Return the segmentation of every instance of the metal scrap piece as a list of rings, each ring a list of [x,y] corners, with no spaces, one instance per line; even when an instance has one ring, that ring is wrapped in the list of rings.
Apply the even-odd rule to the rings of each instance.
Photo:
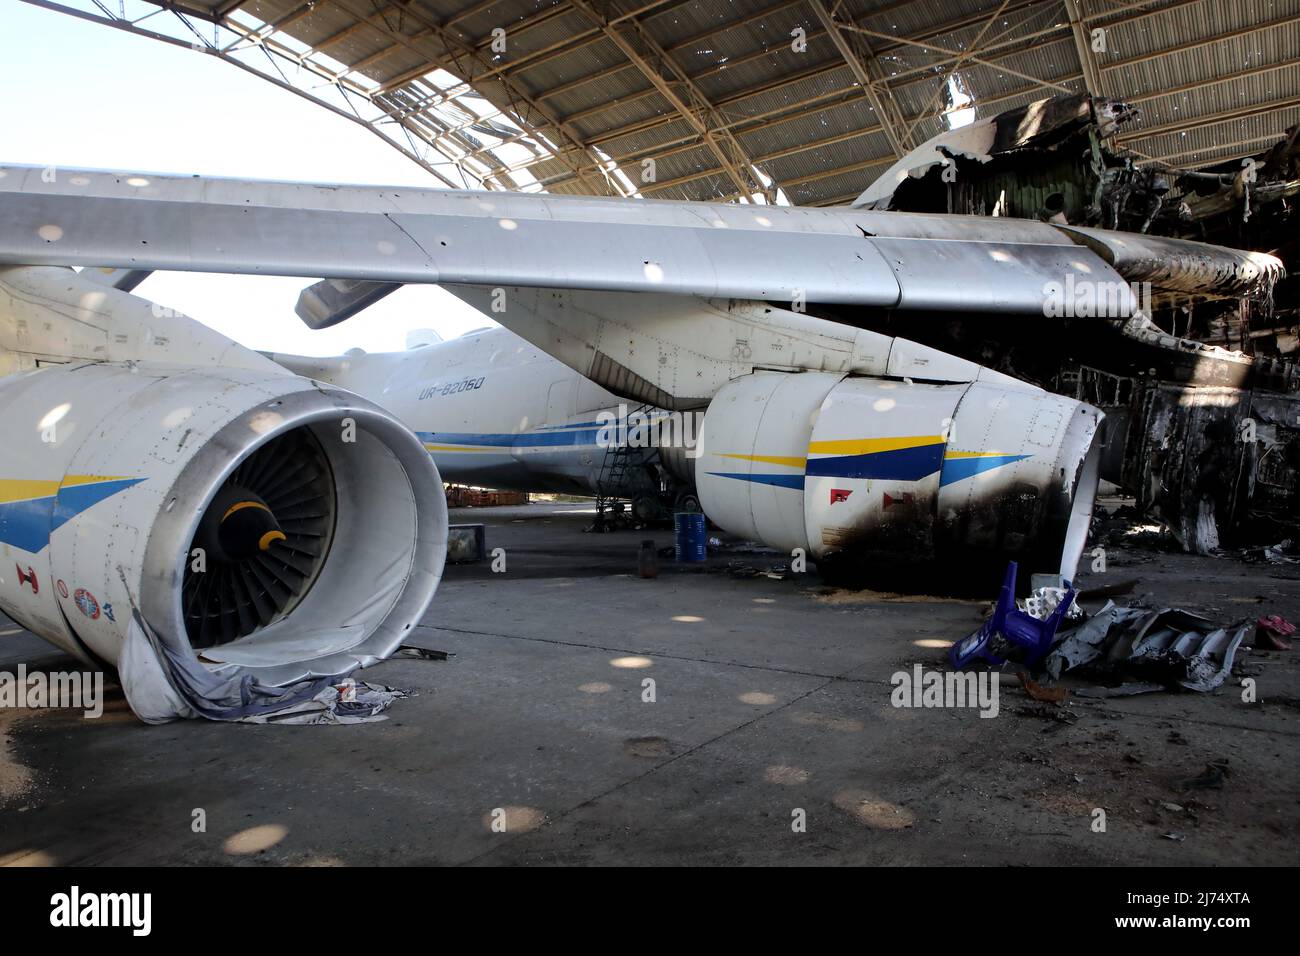
[[[1106,699],[1118,697],[1134,696],[1146,693],[1166,690],[1165,685],[1152,682],[1130,682],[1113,687],[1089,687],[1080,689],[1075,692],[1076,696],[1095,699]]]
[[[1133,639],[1127,662],[1140,671],[1153,672],[1153,676],[1168,674],[1175,675],[1176,682],[1185,689],[1208,693],[1221,685],[1230,672],[1235,654],[1249,629],[1248,623],[1230,631],[1217,627],[1206,618],[1175,609],[1165,609],[1149,616],[1138,629]],[[1112,654],[1121,647],[1121,640],[1112,650]]]
[[[1124,696],[1175,685],[1201,693],[1213,691],[1223,683],[1231,671],[1235,655],[1251,626],[1249,622],[1223,629],[1209,619],[1181,610],[1168,608],[1155,611],[1118,607],[1109,601],[1104,608],[1083,625],[1067,633],[1046,659],[1047,672],[1056,680],[1062,673],[1090,664],[1113,673],[1125,673],[1140,678],[1140,682],[1079,692],[1080,696],[1097,697]]]
[[[1117,607],[1113,601],[1109,602],[1086,623],[1066,633],[1047,658],[1045,667],[1055,681],[1063,673],[1101,657],[1112,629],[1141,618],[1145,612],[1139,609]]]

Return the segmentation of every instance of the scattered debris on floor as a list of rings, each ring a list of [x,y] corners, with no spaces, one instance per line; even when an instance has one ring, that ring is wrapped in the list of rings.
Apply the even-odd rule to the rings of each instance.
[[[1162,553],[1176,553],[1184,549],[1172,527],[1156,518],[1143,513],[1131,503],[1115,505],[1115,501],[1132,499],[1111,499],[1110,504],[1098,503],[1095,510],[1093,532],[1098,543],[1107,547],[1122,547],[1132,552],[1131,558],[1144,562]],[[1279,566],[1300,564],[1300,528],[1293,519],[1272,517],[1267,521],[1257,521],[1238,530],[1232,547],[1203,549],[1202,553],[1217,558],[1231,557],[1248,564],[1270,564]]]
[[[442,662],[449,660],[450,652],[409,645],[402,645],[397,652],[390,656],[390,659],[418,659]]]
[[[1103,686],[1083,687],[1075,691],[1077,696],[1096,699],[1105,699],[1137,695],[1165,690],[1164,684],[1149,682],[1129,682],[1110,687]]]
[[[1046,728],[1047,732],[1059,730],[1065,725],[1074,724],[1077,720],[1079,715],[1067,707],[1055,702],[1032,700],[1018,707],[1016,711],[1019,715],[1054,722],[1053,726]]]
[[[1204,768],[1199,775],[1181,781],[1177,788],[1181,792],[1186,792],[1191,790],[1222,789],[1224,781],[1230,774],[1228,758],[1219,758],[1205,764]]]
[[[1256,629],[1253,647],[1258,649],[1271,650],[1289,650],[1293,647],[1288,639],[1297,632],[1295,625],[1278,615],[1271,615],[1266,617],[1261,617],[1256,623]]]
[[[1084,625],[1063,635],[1057,648],[1048,657],[1045,668],[1055,679],[1068,670],[1081,669],[1082,674],[1111,687],[1129,678],[1165,689],[1176,685],[1197,692],[1209,692],[1220,686],[1231,672],[1234,657],[1251,626],[1245,623],[1229,628],[1218,627],[1209,619],[1177,609],[1146,611],[1130,608],[1116,608],[1110,601],[1102,611]]]
[[[1035,682],[1023,671],[1018,671],[1017,675],[1022,685],[1031,698],[1041,702],[1060,703],[1068,696],[1069,692],[1068,688],[1062,687],[1045,687]]]
[[[1076,596],[1076,601],[1100,600],[1100,599],[1130,594],[1135,590],[1139,582],[1137,578],[1129,578],[1107,585],[1094,587],[1080,590]]]
[[[1300,546],[1292,539],[1286,539],[1274,545],[1265,547],[1261,549],[1253,549],[1250,553],[1251,557],[1259,556],[1254,559],[1277,565],[1300,563]]]
[[[23,795],[33,786],[32,772],[14,754],[10,739],[9,726],[16,719],[19,712],[15,709],[11,709],[0,715],[0,804]]]
[[[785,564],[777,564],[771,565],[766,568],[734,561],[729,561],[725,569],[726,573],[731,576],[744,579],[748,578],[765,577],[775,580],[786,580],[792,576],[789,566]]]
[[[1064,619],[1068,621],[1084,620],[1086,614],[1076,603],[1076,593],[1073,588],[1050,585],[1044,585],[1033,590],[1027,598],[1017,602],[1017,609],[1040,621],[1047,621],[1061,604],[1065,603]]]
[[[378,684],[354,680],[349,678],[326,687],[312,698],[291,708],[273,713],[239,718],[243,722],[301,725],[324,724],[350,724],[386,720],[385,712],[393,702],[408,696],[405,691]]]
[[[1256,646],[1282,650],[1295,627],[1276,615],[1222,627],[1206,617],[1175,608],[1119,607],[1111,601],[1090,617],[1077,603],[1075,590],[1066,582],[1036,588],[1018,607],[1014,600],[1017,566],[1011,562],[998,600],[985,624],[950,649],[948,659],[955,669],[1013,664],[1028,696],[1035,702],[1058,705],[1072,693],[1082,697],[1107,698],[1182,689],[1205,693],[1218,689],[1232,672],[1235,656],[1248,634],[1255,632]],[[1095,686],[1069,688],[1053,685],[1068,673]]]
[[[1016,562],[1010,562],[998,601],[989,620],[979,629],[952,647],[949,658],[955,668],[964,669],[979,661],[996,665],[1014,661],[1033,667],[1052,647],[1058,627],[1074,604],[1075,591],[1072,587],[1049,597],[1049,593],[1060,589],[1042,588],[1028,599],[1033,610],[1020,610],[1014,599],[1018,569]]]
[[[812,599],[820,604],[849,606],[885,603],[916,604],[967,604],[972,603],[964,598],[938,595],[920,594],[864,589],[852,589],[829,586],[823,586],[811,590]]]

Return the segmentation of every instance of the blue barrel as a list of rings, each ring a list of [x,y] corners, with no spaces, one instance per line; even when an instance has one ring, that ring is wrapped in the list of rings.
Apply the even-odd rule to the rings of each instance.
[[[706,520],[704,514],[697,512],[682,512],[674,514],[675,526],[675,560],[679,562],[704,562],[707,558]]]

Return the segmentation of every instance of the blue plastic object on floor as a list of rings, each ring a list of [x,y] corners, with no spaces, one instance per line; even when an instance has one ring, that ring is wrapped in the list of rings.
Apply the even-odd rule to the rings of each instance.
[[[1057,630],[1074,599],[1076,591],[1069,582],[1065,582],[1066,592],[1059,604],[1044,621],[1016,608],[1015,595],[1018,566],[1016,562],[1009,562],[1004,583],[992,615],[979,629],[949,649],[949,661],[954,668],[962,670],[978,660],[999,666],[1007,660],[989,648],[995,637],[1001,637],[1000,648],[1003,644],[1024,650],[1018,661],[1032,667],[1050,650]]]

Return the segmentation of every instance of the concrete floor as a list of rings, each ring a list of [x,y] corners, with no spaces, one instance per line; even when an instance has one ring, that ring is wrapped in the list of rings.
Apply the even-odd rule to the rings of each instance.
[[[1235,681],[1217,693],[1068,701],[1071,723],[1040,715],[1017,684],[1002,685],[998,718],[981,720],[975,711],[891,708],[890,675],[917,662],[939,667],[945,646],[982,622],[980,602],[903,599],[826,589],[814,573],[780,579],[729,574],[728,563],[768,569],[780,556],[722,550],[703,568],[681,569],[665,558],[658,580],[636,578],[636,544],[646,536],[668,546],[669,531],[583,534],[587,508],[561,505],[459,512],[452,520],[488,523],[488,546],[507,549],[505,574],[480,566],[450,568],[416,643],[451,654],[447,662],[393,659],[363,676],[411,691],[383,723],[330,727],[222,725],[188,721],[150,728],[135,721],[116,689],[104,718],[88,721],[63,710],[0,715],[7,746],[0,798],[0,862],[76,864],[266,863],[273,864],[841,863],[846,864],[1297,864],[1300,826],[1300,651],[1240,657],[1258,682],[1261,703],[1243,704]],[[1273,612],[1300,621],[1300,569],[1111,547],[1106,575],[1083,575],[1084,586],[1138,576],[1137,599],[1198,609],[1224,620]],[[44,646],[0,623],[0,669],[49,656]],[[1231,770],[1221,789],[1183,791],[1179,784],[1225,756]],[[1093,832],[1094,809],[1106,810],[1106,833]],[[656,702],[642,702],[645,678],[655,680]],[[803,810],[807,832],[792,832],[792,815]],[[196,809],[206,815],[206,832],[193,832]]]

